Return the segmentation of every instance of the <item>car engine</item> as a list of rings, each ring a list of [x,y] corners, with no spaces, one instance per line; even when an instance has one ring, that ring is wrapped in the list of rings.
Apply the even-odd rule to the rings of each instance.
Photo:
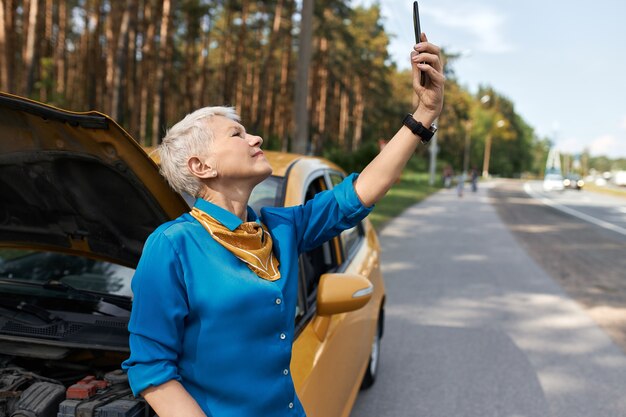
[[[85,375],[67,386],[61,381],[71,375],[80,373],[79,367],[65,370],[65,376],[56,369],[59,379],[46,377],[14,364],[14,358],[0,357],[3,366],[0,365],[0,417],[147,417],[156,415],[143,399],[134,397],[129,387],[126,374],[119,369],[104,373],[102,376],[92,375]],[[33,360],[35,367],[48,367],[51,363],[38,363]]]

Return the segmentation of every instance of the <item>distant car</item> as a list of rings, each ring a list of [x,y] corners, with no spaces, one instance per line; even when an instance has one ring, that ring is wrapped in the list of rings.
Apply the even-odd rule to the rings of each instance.
[[[622,170],[615,172],[614,176],[613,177],[613,183],[618,186],[626,186],[626,171]]]
[[[565,188],[570,188],[578,190],[581,190],[584,186],[585,184],[583,179],[578,175],[573,174],[565,177],[563,181],[563,184]]]
[[[559,174],[547,174],[544,179],[543,184],[543,191],[563,191],[564,189],[563,177]]]
[[[0,95],[0,416],[154,416],[142,398],[133,398],[125,374],[118,368],[129,352],[127,327],[132,304],[131,280],[146,237],[160,224],[190,210],[188,203],[168,186],[155,164],[135,140],[110,118],[98,112],[73,113],[5,93]],[[299,256],[300,275],[291,371],[300,400],[311,417],[348,417],[359,389],[371,386],[378,375],[380,344],[383,333],[385,293],[377,234],[367,218],[332,240]],[[248,204],[253,207],[302,205],[318,193],[332,188],[346,177],[342,169],[325,159],[289,154],[265,152],[275,172],[255,189]]]

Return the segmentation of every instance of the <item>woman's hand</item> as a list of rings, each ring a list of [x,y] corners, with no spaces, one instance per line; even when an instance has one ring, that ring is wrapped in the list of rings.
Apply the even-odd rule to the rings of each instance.
[[[156,387],[152,386],[144,390],[141,394],[148,403],[160,417],[177,417],[181,416],[190,417],[206,417],[206,415],[202,410],[198,404],[182,385],[181,383],[175,380],[170,380]]]
[[[400,176],[402,170],[420,142],[418,137],[406,126],[402,126],[399,130],[378,155],[364,169],[354,184],[355,190],[362,203],[368,207],[380,200]],[[411,63],[413,70],[413,88],[419,99],[417,108],[413,114],[413,118],[427,127],[431,125],[442,111],[444,83],[443,67],[440,57],[440,49],[435,45],[428,42],[426,36],[422,34],[422,42],[416,45],[411,53]],[[427,74],[425,86],[420,85],[420,72]],[[402,120],[399,114],[398,123]]]
[[[445,79],[443,72],[443,65],[440,56],[440,48],[435,45],[428,42],[426,35],[422,32],[421,37],[421,42],[415,45],[414,49],[411,53],[411,61],[413,81],[413,87],[418,99],[418,105],[415,114],[419,113],[421,117],[430,118],[432,123],[441,113],[443,102],[443,94]],[[423,71],[426,75],[426,82],[424,86],[420,85],[420,76]]]

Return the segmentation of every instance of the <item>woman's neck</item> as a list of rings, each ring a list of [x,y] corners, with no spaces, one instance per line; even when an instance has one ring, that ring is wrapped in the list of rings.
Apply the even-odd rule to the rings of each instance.
[[[245,223],[247,220],[247,206],[251,191],[244,190],[231,187],[220,189],[207,187],[200,193],[200,197],[207,201],[220,207],[232,213],[238,217]]]

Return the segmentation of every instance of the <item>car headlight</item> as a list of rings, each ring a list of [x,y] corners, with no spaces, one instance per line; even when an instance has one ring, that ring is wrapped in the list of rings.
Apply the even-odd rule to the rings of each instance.
[[[579,180],[577,183],[578,188],[579,187],[583,187],[584,186],[584,182],[583,180]]]
[[[565,179],[563,182],[563,183],[565,186],[569,186],[570,184],[571,183],[569,179]]]

